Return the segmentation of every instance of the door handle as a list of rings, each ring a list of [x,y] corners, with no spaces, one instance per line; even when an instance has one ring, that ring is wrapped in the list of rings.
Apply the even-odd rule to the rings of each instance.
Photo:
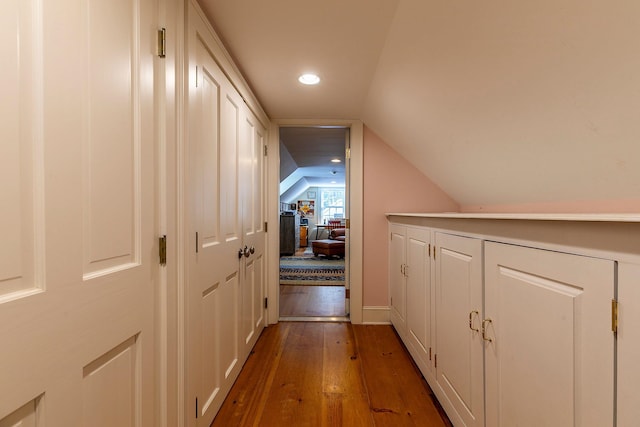
[[[255,252],[255,247],[251,246],[249,250],[250,252],[250,254],[254,254]]]
[[[250,255],[250,251],[249,249],[245,244],[244,248],[243,253],[246,258],[248,258]]]
[[[485,319],[484,319],[482,323],[482,336],[483,340],[490,342],[494,341],[491,339],[493,338],[488,338],[486,334],[486,324],[488,323],[492,323],[492,320],[489,318]]]
[[[474,314],[478,315],[480,313],[476,310],[474,310],[469,313],[469,328],[473,331],[477,332],[481,331],[477,328],[474,328],[473,325],[473,316]]]

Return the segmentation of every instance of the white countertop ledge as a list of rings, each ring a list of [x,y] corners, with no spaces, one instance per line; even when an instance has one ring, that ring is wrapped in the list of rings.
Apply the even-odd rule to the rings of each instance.
[[[554,221],[572,221],[595,222],[617,222],[640,223],[640,213],[636,214],[587,214],[569,213],[565,214],[559,213],[458,213],[447,212],[443,213],[386,213],[387,218],[393,216],[402,217],[430,218],[439,219],[463,219],[486,220],[509,220]]]

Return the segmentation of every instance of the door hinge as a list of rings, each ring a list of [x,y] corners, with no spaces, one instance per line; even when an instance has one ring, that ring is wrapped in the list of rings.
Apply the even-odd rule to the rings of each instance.
[[[346,229],[350,229],[350,219],[345,219],[345,227]]]
[[[268,299],[266,296],[264,299],[264,308],[267,309],[268,307]]]
[[[265,221],[264,224],[264,232],[267,233],[268,231],[268,222]]]
[[[351,150],[350,148],[346,148],[345,153],[345,155],[346,159],[350,159],[351,155]]]
[[[618,307],[619,303],[614,298],[612,301],[612,330],[614,334],[617,334],[618,330]]]
[[[345,289],[345,299],[350,299],[350,289]]]
[[[196,419],[197,419],[199,414],[198,407],[198,399],[196,396],[195,403],[195,412],[196,410],[195,416],[196,414]]]
[[[433,259],[436,260],[436,247],[434,244],[433,251]]]
[[[164,236],[159,237],[159,262],[161,266],[165,266],[166,265],[167,255],[167,248],[166,243],[167,245],[166,235],[162,235]]]
[[[199,239],[198,232],[196,232],[195,239],[196,246],[195,250],[196,248],[196,253],[200,252],[199,251]]]
[[[165,58],[166,54],[166,28],[162,28],[158,30],[157,48],[157,52],[159,58]]]
[[[268,149],[267,145],[264,145],[264,156],[268,156]]]
[[[428,256],[430,259],[431,255],[431,246],[429,243],[428,248]]]

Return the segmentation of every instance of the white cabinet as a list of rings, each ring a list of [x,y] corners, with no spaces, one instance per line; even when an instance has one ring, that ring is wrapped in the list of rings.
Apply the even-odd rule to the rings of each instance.
[[[433,375],[432,348],[432,342],[434,319],[434,314],[431,309],[434,292],[432,285],[431,240],[431,233],[429,229],[391,225],[390,253],[391,297],[392,322],[405,343],[416,363],[425,375]]]
[[[613,261],[518,246],[485,242],[485,316],[487,341],[485,349],[486,367],[486,422],[488,426],[606,426],[613,424],[614,384],[614,335],[611,329],[611,302],[614,297],[615,281],[615,266]]]
[[[640,217],[632,223],[603,222],[601,218],[558,219],[517,217],[505,222],[504,217],[488,218],[480,216],[459,220],[453,215],[424,219],[408,213],[405,217],[394,215],[390,227],[392,239],[390,243],[391,319],[413,357],[455,426],[629,426],[637,424],[640,402],[637,386],[640,376],[637,361],[640,356],[640,249],[635,238],[640,230]]]
[[[476,426],[484,426],[483,341],[479,330],[483,318],[482,301],[482,240],[441,233],[435,233],[435,282],[436,296],[434,309],[436,313],[436,352],[437,362],[436,369],[437,383],[434,388],[443,405],[455,425]]]

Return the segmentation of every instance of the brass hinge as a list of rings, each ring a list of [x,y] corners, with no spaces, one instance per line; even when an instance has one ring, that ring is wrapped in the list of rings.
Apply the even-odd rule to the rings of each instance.
[[[268,232],[268,222],[265,221],[264,224],[264,231],[265,233]]]
[[[267,145],[264,145],[264,156],[267,156],[268,154],[268,149]]]
[[[268,307],[268,299],[266,296],[264,299],[264,308],[267,309]]]
[[[619,303],[614,298],[612,301],[612,330],[614,334],[617,334],[618,330],[618,307]]]
[[[161,266],[165,266],[167,258],[166,235],[162,235],[164,236],[159,237],[159,262]]]
[[[350,219],[345,219],[345,227],[346,229],[350,229]]]
[[[346,148],[345,153],[345,155],[346,159],[350,159],[351,155],[351,150],[350,148]]]
[[[158,30],[157,49],[157,53],[160,58],[165,58],[166,54],[166,28],[162,28]]]
[[[350,299],[350,289],[345,289],[345,299]]]

